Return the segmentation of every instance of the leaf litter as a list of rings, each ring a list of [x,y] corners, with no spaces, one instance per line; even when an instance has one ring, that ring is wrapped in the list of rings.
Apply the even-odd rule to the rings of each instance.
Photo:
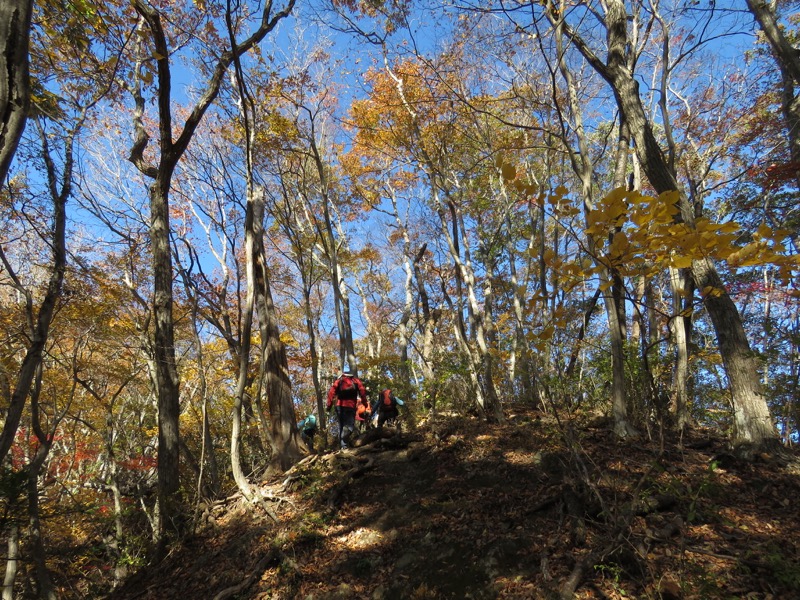
[[[214,520],[180,543],[160,564],[146,567],[108,596],[109,600],[184,598],[288,600],[367,599],[624,598],[701,600],[731,598],[774,599],[800,597],[800,512],[794,507],[800,492],[800,476],[768,455],[751,462],[731,461],[724,440],[712,431],[694,430],[681,441],[639,439],[620,443],[606,430],[578,420],[561,427],[557,421],[533,409],[517,406],[504,424],[490,424],[471,417],[450,417],[349,450],[312,456],[279,478],[261,482],[263,495],[273,498],[278,524],[235,497],[218,506]]]

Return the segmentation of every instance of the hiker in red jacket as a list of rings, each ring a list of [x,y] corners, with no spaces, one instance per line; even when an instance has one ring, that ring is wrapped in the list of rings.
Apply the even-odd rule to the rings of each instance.
[[[348,448],[349,440],[355,427],[356,408],[359,403],[369,406],[365,387],[361,381],[346,368],[332,385],[328,392],[327,399],[327,408],[329,412],[334,405],[334,399],[339,426],[339,432],[340,448]]]

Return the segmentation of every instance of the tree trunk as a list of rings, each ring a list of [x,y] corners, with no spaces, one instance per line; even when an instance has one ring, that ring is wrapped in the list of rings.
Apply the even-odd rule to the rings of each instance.
[[[285,346],[280,337],[266,263],[266,254],[263,243],[264,194],[262,190],[257,190],[248,205],[252,204],[253,256],[248,258],[253,259],[254,282],[257,308],[262,340],[262,357],[264,384],[268,402],[271,429],[270,442],[272,446],[271,468],[282,472],[288,469],[303,457],[296,421]]]
[[[234,398],[234,408],[232,418],[230,460],[233,478],[242,495],[250,501],[252,497],[252,489],[242,468],[241,454],[242,406],[244,397],[247,392],[253,319],[255,311],[256,293],[256,262],[258,258],[258,243],[255,238],[254,223],[255,217],[252,194],[251,193],[246,206],[245,223],[245,266],[247,283],[240,338],[239,370],[237,386]]]
[[[404,284],[405,298],[404,308],[399,327],[400,351],[400,366],[399,370],[401,384],[400,388],[408,398],[411,388],[411,378],[409,348],[412,337],[412,331],[409,325],[412,314],[414,301],[413,296],[413,273],[409,257],[410,249],[410,242],[406,239],[403,263],[405,274]]]
[[[118,467],[116,455],[114,448],[114,424],[113,401],[107,405],[105,438],[105,457],[107,472],[106,482],[112,493],[114,508],[114,534],[112,540],[106,544],[114,564],[114,587],[118,586],[127,574],[127,569],[121,560],[121,551],[124,533],[122,522],[122,496],[118,481]],[[102,397],[86,382],[80,382],[97,401],[102,401]]]
[[[614,283],[611,284],[612,293],[603,295],[609,329],[611,356],[612,378],[611,392],[613,427],[614,433],[620,438],[625,438],[639,434],[629,423],[625,377],[625,349],[626,329],[625,324],[621,321],[621,317],[624,313],[620,306],[621,300],[613,293]],[[605,276],[601,276],[601,284],[606,281]]]
[[[352,334],[350,305],[348,290],[338,258],[338,242],[333,233],[333,227],[328,206],[328,198],[326,193],[323,201],[324,205],[325,227],[323,239],[328,240],[326,244],[330,268],[331,283],[334,299],[334,306],[340,345],[339,357],[340,365],[342,369],[347,365],[353,373],[357,375],[357,365]]]
[[[220,490],[219,470],[215,451],[210,429],[210,420],[208,414],[208,387],[206,375],[205,355],[198,325],[199,315],[199,300],[196,289],[194,289],[188,273],[181,266],[180,270],[184,281],[184,287],[191,303],[191,330],[197,354],[197,365],[199,381],[199,387],[198,392],[202,407],[202,414],[201,435],[202,443],[197,488],[198,501],[202,495],[204,484],[204,469],[207,463],[209,470],[209,484],[208,488],[212,496],[216,496]]]
[[[570,358],[564,373],[567,378],[573,375],[578,359],[584,337],[589,326],[592,315],[596,308],[597,303],[600,298],[602,292],[598,286],[592,298],[587,302],[584,314]]]
[[[240,95],[242,123],[245,131],[246,180],[247,200],[245,219],[245,234],[247,278],[246,339],[241,341],[246,349],[240,362],[241,373],[237,390],[237,411],[241,412],[241,401],[245,394],[246,373],[249,362],[250,336],[254,309],[258,311],[261,334],[261,343],[259,391],[256,398],[261,415],[262,428],[266,426],[261,403],[261,391],[266,388],[270,409],[271,433],[267,432],[272,449],[272,463],[296,462],[300,456],[288,372],[287,360],[276,322],[266,267],[266,255],[263,242],[264,191],[256,188],[253,175],[253,148],[252,141],[255,133],[250,126],[250,115],[255,114],[254,101],[248,90],[239,58],[243,52],[233,52],[231,57],[235,66],[235,81]],[[270,21],[271,3],[265,5],[261,33],[240,44],[236,42],[232,14],[226,12],[226,21],[232,49],[244,48],[253,40],[257,41],[275,26],[292,8],[295,0],[291,0],[286,10]],[[251,500],[255,499],[243,473],[236,474],[237,483],[245,496]],[[240,467],[239,443],[236,443],[237,463],[233,468]],[[236,424],[236,438],[240,435],[240,424]]]
[[[9,169],[27,120],[30,101],[29,72],[29,38],[32,10],[32,0],[4,0],[0,5],[0,186],[4,185]]]
[[[179,468],[180,450],[179,427],[179,378],[175,356],[172,277],[173,273],[170,243],[169,204],[168,195],[171,170],[166,173],[162,172],[150,188],[150,236],[153,276],[153,311],[154,321],[153,344],[155,367],[158,414],[158,496],[161,508],[163,530],[175,530],[178,507],[177,493],[180,487]]]
[[[672,312],[669,325],[675,349],[675,365],[673,370],[672,387],[673,401],[671,409],[675,416],[678,429],[681,433],[690,423],[689,406],[689,342],[691,337],[693,301],[694,291],[689,272],[671,267],[669,272],[672,301]],[[658,106],[662,121],[667,148],[665,155],[667,167],[675,174],[675,161],[678,150],[674,139],[668,96],[670,85],[670,44],[671,40],[670,25],[656,9],[654,15],[663,29],[662,62]],[[660,394],[653,398],[661,417],[662,408]],[[691,180],[689,184],[691,190],[692,185]]]
[[[311,286],[304,281],[304,308],[307,332],[309,336],[309,349],[311,362],[312,376],[312,382],[314,387],[315,399],[320,423],[322,423],[325,412],[325,400],[320,378],[319,367],[320,361],[317,346],[316,329],[313,317],[311,302]]]
[[[423,398],[423,404],[427,401],[431,410],[435,412],[436,398],[435,372],[432,366],[431,358],[433,350],[433,337],[437,321],[435,313],[431,310],[429,298],[424,284],[424,280],[420,264],[425,254],[427,247],[424,243],[416,254],[413,263],[414,275],[419,299],[419,303],[422,310],[422,343],[419,352],[421,366],[425,388],[425,394]]]
[[[29,536],[31,543],[39,598],[45,600],[58,600],[46,563],[46,553],[42,536],[38,500],[39,491],[38,486],[38,469],[36,473],[31,472],[29,478],[28,508],[29,512]]]
[[[124,581],[128,574],[128,570],[127,565],[123,563],[121,559],[122,555],[121,550],[125,543],[124,536],[124,531],[122,522],[123,514],[122,495],[118,484],[117,477],[118,470],[116,461],[112,461],[110,467],[109,484],[112,494],[114,506],[114,537],[112,541],[109,545],[111,550],[114,561],[114,576],[113,587],[116,587]]]
[[[483,313],[479,320],[482,331],[481,335],[485,340],[482,348],[483,372],[484,385],[486,389],[487,405],[489,416],[494,422],[503,422],[504,418],[501,400],[498,395],[494,380],[494,359],[491,348],[495,346],[493,307],[494,299],[493,290],[494,272],[492,259],[486,251],[485,262],[486,275],[484,285]]]
[[[689,376],[688,323],[691,317],[684,312],[691,308],[691,301],[687,302],[688,308],[684,307],[685,295],[692,292],[688,288],[691,284],[688,278],[678,269],[670,267],[670,278],[673,301],[673,315],[669,322],[669,326],[675,346],[676,356],[672,384],[674,399],[673,410],[679,431],[683,430],[690,425],[688,386]]]
[[[49,600],[56,600],[57,598],[46,563],[46,553],[41,528],[39,505],[39,488],[38,481],[40,472],[49,452],[53,437],[42,435],[39,423],[38,408],[33,407],[32,427],[36,432],[39,444],[29,465],[27,474],[29,531],[29,537],[32,547],[31,551],[35,568],[39,598]],[[34,392],[32,400],[33,405],[38,403],[38,392]]]
[[[782,107],[786,124],[791,158],[795,175],[795,182],[800,188],[800,95],[796,91],[800,83],[800,57],[796,48],[780,28],[775,10],[775,4],[764,0],[747,0],[747,5],[759,24],[763,32],[781,73],[782,93]]]
[[[622,438],[639,434],[629,422],[628,403],[625,381],[625,357],[626,321],[623,283],[617,272],[600,264],[594,242],[591,238],[587,240],[589,252],[596,264],[601,267],[600,288],[606,288],[610,285],[611,294],[603,293],[603,300],[609,329],[612,377],[611,388],[611,399],[613,423],[613,429],[616,435]],[[570,150],[570,157],[573,169],[581,180],[585,219],[590,210],[594,210],[592,182],[593,168],[587,137],[584,129],[581,108],[572,74],[566,63],[563,45],[563,37],[565,33],[565,23],[559,20],[555,25],[559,56],[559,69],[566,84],[569,103],[575,122],[575,128],[578,138],[578,152]],[[628,148],[628,131],[624,129],[624,120],[621,119],[617,151],[615,157],[614,177],[617,184],[625,179],[625,158]]]
[[[439,211],[441,231],[447,242],[450,255],[454,265],[459,296],[456,303],[452,304],[454,315],[454,330],[469,364],[470,370],[470,378],[475,390],[477,402],[485,417],[501,423],[504,417],[491,375],[492,371],[490,351],[485,320],[492,317],[486,311],[488,307],[485,296],[483,310],[479,305],[475,289],[476,285],[475,275],[466,245],[462,260],[460,239],[466,239],[460,213],[453,200],[448,198],[444,203],[448,207],[451,218],[452,233],[448,225],[444,209]],[[465,295],[469,327],[468,331],[462,315]],[[429,178],[432,184],[436,184],[437,177],[430,164]],[[442,205],[441,195],[434,189],[434,196],[437,204]],[[487,300],[491,303],[491,292]]]
[[[625,376],[627,333],[627,316],[625,304],[625,282],[618,269],[615,267],[608,270],[611,286],[610,305],[607,305],[607,312],[616,314],[613,323],[609,323],[612,330],[611,334],[613,383],[612,387],[614,400],[612,410],[614,417],[614,430],[618,437],[637,436],[638,432],[629,423],[629,398]],[[626,186],[628,162],[628,156],[630,149],[630,135],[624,115],[620,115],[613,181],[614,188]],[[615,232],[609,233],[609,241],[622,229],[618,227]],[[641,411],[644,407],[636,407]],[[613,332],[614,327],[619,332]],[[632,182],[628,187],[632,187]]]
[[[652,349],[651,342],[653,331],[651,327],[655,305],[649,303],[649,291],[652,287],[651,279],[647,276],[643,275],[637,278],[635,297],[635,309],[634,330],[631,336],[632,346],[638,349],[641,363],[641,376],[639,384],[644,387],[648,401],[653,404],[660,423],[664,423],[666,406],[662,406],[660,390],[655,380],[651,358]]]
[[[0,247],[0,258],[16,289],[26,298],[26,309],[31,341],[20,368],[17,380],[6,415],[0,440],[0,464],[5,460],[17,432],[26,400],[31,391],[37,371],[40,367],[45,346],[47,342],[56,305],[61,295],[66,267],[66,204],[71,192],[72,173],[71,172],[72,158],[71,143],[65,147],[65,164],[61,191],[57,190],[56,176],[46,143],[46,139],[43,134],[43,156],[47,166],[51,196],[53,203],[53,221],[50,238],[52,250],[52,263],[47,287],[37,314],[33,311],[33,295],[20,284]]]
[[[411,241],[408,233],[408,229],[401,219],[397,204],[396,194],[393,189],[390,197],[392,202],[393,214],[397,226],[403,237],[403,266],[405,274],[404,286],[405,300],[398,330],[400,349],[400,367],[399,371],[401,384],[399,388],[406,398],[410,397],[411,387],[411,378],[409,352],[409,347],[413,333],[409,325],[412,317],[414,303],[413,292],[413,271],[411,261]]]
[[[266,312],[269,316],[265,329],[267,343],[264,350],[266,363],[265,373],[266,377],[265,384],[270,414],[272,453],[271,467],[284,472],[304,457],[296,425],[297,420],[292,399],[292,391],[285,346],[280,337],[272,296],[268,286],[264,299],[266,303]]]
[[[367,300],[367,293],[361,280],[357,275],[353,279],[353,284],[356,288],[357,296],[365,300],[361,304],[361,318],[363,323],[366,338],[363,342],[366,348],[361,352],[366,354],[372,364],[375,365],[375,359],[381,354],[383,346],[383,333],[380,326],[376,327],[370,312]],[[366,376],[370,375],[366,372]]]
[[[19,528],[17,524],[12,522],[9,526],[8,539],[8,554],[6,558],[6,565],[2,595],[2,600],[14,600],[14,586],[18,569],[18,564],[20,559],[19,550]]]
[[[352,330],[350,301],[347,286],[341,264],[337,261],[336,268],[332,271],[334,290],[334,298],[338,306],[337,315],[337,323],[341,323],[340,335],[341,347],[340,358],[342,367],[349,366],[350,370],[354,375],[358,375],[358,362],[355,353],[355,348]],[[333,240],[334,246],[337,242]]]
[[[764,303],[762,322],[762,342],[763,354],[768,356],[764,359],[764,369],[763,384],[765,387],[771,384],[769,376],[770,366],[770,358],[768,355],[768,350],[772,346],[774,329],[772,321],[772,309],[774,286],[774,278],[775,274],[771,268],[766,266],[762,268],[762,274],[764,289]]]
[[[778,442],[779,438],[760,385],[758,372],[759,362],[755,353],[751,351],[740,316],[732,300],[725,290],[710,260],[693,261],[693,271],[695,280],[703,293],[706,307],[717,334],[717,340],[729,382],[733,402],[734,416],[734,443],[738,446],[751,446],[756,449],[763,448],[772,449]]]
[[[509,235],[506,251],[509,257],[508,261],[510,274],[509,284],[512,291],[512,303],[514,319],[514,335],[511,341],[511,355],[509,361],[509,369],[510,387],[515,397],[532,404],[538,400],[534,390],[535,369],[533,365],[533,355],[525,338],[525,330],[526,320],[523,307],[526,303],[527,282],[531,276],[536,246],[536,239],[539,229],[543,227],[544,217],[538,219],[535,214],[536,202],[529,202],[529,208],[532,227],[527,247],[527,268],[521,285],[516,266],[514,241]],[[539,251],[540,257],[544,253]]]
[[[340,345],[339,356],[341,369],[347,364],[353,374],[357,375],[358,368],[352,332],[349,296],[344,276],[339,259],[339,248],[338,241],[334,235],[334,227],[330,212],[331,200],[326,165],[317,143],[312,122],[312,129],[310,143],[312,152],[320,183],[324,227],[319,232],[329,263],[331,282],[334,299],[334,308]]]

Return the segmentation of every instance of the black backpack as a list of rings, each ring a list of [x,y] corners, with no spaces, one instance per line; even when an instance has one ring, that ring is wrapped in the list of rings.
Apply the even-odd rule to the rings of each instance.
[[[355,399],[358,395],[358,389],[356,383],[352,377],[348,376],[342,376],[337,383],[337,397],[340,399]]]

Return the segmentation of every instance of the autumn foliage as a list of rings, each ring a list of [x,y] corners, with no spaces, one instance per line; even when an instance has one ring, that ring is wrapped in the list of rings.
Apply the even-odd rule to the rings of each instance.
[[[797,21],[778,4],[757,17],[713,5],[623,3],[515,4],[337,1],[326,4],[133,1],[45,2],[34,4],[30,32],[30,104],[20,142],[0,137],[1,150],[14,156],[0,192],[0,529],[8,562],[4,597],[101,597],[168,556],[171,545],[213,524],[218,506],[266,518],[261,545],[277,539],[268,556],[245,555],[263,569],[236,593],[279,585],[289,595],[312,595],[326,577],[289,557],[322,561],[336,572],[342,598],[393,588],[387,574],[345,582],[349,561],[317,536],[345,545],[373,572],[396,541],[448,551],[430,537],[446,528],[466,554],[485,544],[474,588],[415,579],[402,598],[502,589],[496,597],[533,597],[532,588],[569,593],[675,598],[702,583],[720,597],[742,593],[758,576],[725,576],[722,564],[785,577],[770,593],[798,590],[792,550],[740,560],[733,554],[756,529],[758,547],[773,552],[774,541],[752,499],[772,496],[758,486],[754,460],[770,469],[777,520],[784,517],[800,423],[800,274],[795,75],[780,43],[797,39]],[[367,534],[339,519],[381,519],[357,505],[340,518],[317,510],[373,466],[327,453],[335,430],[322,401],[331,382],[346,366],[358,372],[373,399],[386,387],[405,400],[404,431],[384,468],[396,471],[427,530],[412,524],[374,553]],[[521,529],[508,517],[487,520],[480,506],[502,515],[507,502],[522,513],[569,521],[569,531]],[[321,423],[314,457],[291,469],[305,454],[296,423],[313,412]],[[637,513],[630,503],[662,493],[675,496],[679,511]],[[742,511],[710,489],[735,488],[741,475],[750,494]],[[683,459],[684,441],[714,444],[715,455]],[[670,590],[658,589],[649,559],[668,565]],[[537,551],[527,557],[508,547],[493,526]],[[239,585],[215,573],[214,593]],[[213,554],[232,551],[228,542],[212,536]],[[424,462],[424,478],[414,483],[414,461]],[[529,490],[497,475],[522,476]],[[740,469],[718,472],[719,457]],[[447,554],[435,568],[456,568]]]

